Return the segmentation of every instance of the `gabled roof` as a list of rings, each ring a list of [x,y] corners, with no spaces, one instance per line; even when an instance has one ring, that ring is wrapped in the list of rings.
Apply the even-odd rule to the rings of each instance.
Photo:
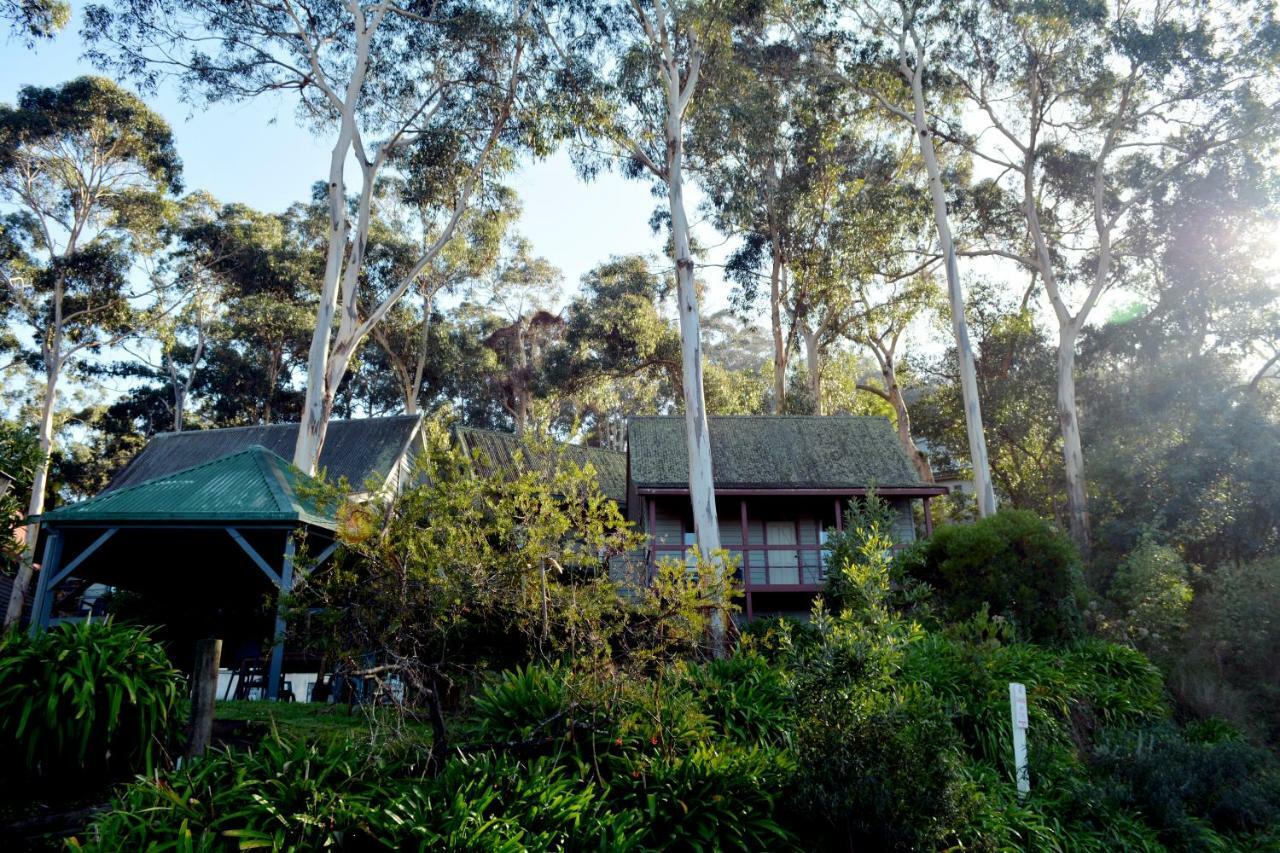
[[[627,496],[627,453],[608,449],[571,444],[556,445],[569,461],[581,467],[591,464],[595,471],[603,493],[621,505],[625,505]],[[493,470],[510,470],[515,468],[514,456],[524,448],[522,440],[512,433],[463,427],[458,427],[455,432],[464,452],[469,456],[476,450],[480,450]]]
[[[253,446],[260,446],[287,459],[292,458],[299,427],[296,423],[162,433],[155,436],[133,460],[114,477],[104,494],[129,487],[226,456]],[[331,483],[344,477],[353,489],[361,492],[370,478],[383,483],[406,451],[420,424],[421,416],[408,415],[356,420],[330,421],[320,459],[320,468]]]
[[[708,418],[714,480],[717,488],[762,489],[812,488],[923,487],[900,445],[889,420],[879,417],[832,416],[722,416]],[[686,488],[688,484],[688,460],[684,417],[632,417],[627,428],[631,480],[639,488]]]
[[[314,499],[305,495],[307,486],[317,482],[276,454],[259,445],[223,457],[134,485],[109,491],[87,500],[61,507],[41,516],[42,523],[125,523],[190,521],[195,522],[301,522],[332,530],[335,526],[334,516],[316,505]]]

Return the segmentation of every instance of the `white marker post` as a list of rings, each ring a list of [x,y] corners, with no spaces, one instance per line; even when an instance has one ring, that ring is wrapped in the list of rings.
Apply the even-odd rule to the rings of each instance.
[[[1009,688],[1011,711],[1016,784],[1019,796],[1024,797],[1030,792],[1030,783],[1027,762],[1026,733],[1029,721],[1025,685],[1011,681]]]

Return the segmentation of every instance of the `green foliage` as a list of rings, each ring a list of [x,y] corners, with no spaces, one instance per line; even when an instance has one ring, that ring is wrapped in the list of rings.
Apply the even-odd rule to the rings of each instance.
[[[368,745],[357,740],[331,741],[323,746],[284,740],[275,734],[248,752],[217,751],[160,776],[143,778],[123,790],[108,812],[89,831],[84,847],[96,850],[218,850],[230,843],[279,849],[313,849],[342,842],[359,834],[375,796],[388,794],[378,790],[379,771],[388,769],[371,757]]]
[[[63,0],[7,0],[0,8],[0,20],[7,21],[11,34],[31,46],[38,39],[50,39],[66,26],[71,16],[71,5]]]
[[[904,569],[912,578],[933,588],[940,616],[951,622],[965,621],[987,606],[992,614],[1010,620],[1021,639],[1054,644],[1067,643],[1083,634],[1084,590],[1078,555],[1067,537],[1029,511],[1005,510],[969,525],[947,525],[904,556]]]
[[[1108,732],[1093,756],[1097,768],[1106,778],[1103,788],[1108,799],[1140,811],[1160,834],[1161,840],[1172,849],[1186,850],[1232,849],[1235,845],[1222,835],[1276,830],[1280,825],[1280,769],[1273,754],[1239,740],[1194,741],[1168,724],[1158,727]]]
[[[695,694],[699,697],[706,714],[726,737],[743,744],[783,744],[793,723],[791,687],[781,671],[759,654],[741,651],[731,657],[689,667],[686,677]]]
[[[569,709],[568,691],[565,684],[565,674],[558,669],[531,665],[510,670],[490,679],[473,697],[472,727],[480,738],[498,742],[527,740],[533,737],[557,733],[560,727],[550,729]]]
[[[1180,701],[1205,716],[1220,716],[1250,734],[1272,744],[1280,742],[1280,614],[1280,558],[1273,557],[1242,564],[1223,564],[1210,574],[1193,607],[1185,654],[1174,664],[1171,679]]]
[[[76,624],[64,623],[34,637],[15,629],[0,636],[0,762],[7,771],[68,785],[99,780],[104,776],[156,765],[174,729],[176,706],[182,694],[182,679],[146,630],[89,620]]]
[[[1118,567],[1107,594],[1121,612],[1113,627],[1122,638],[1151,655],[1167,655],[1178,648],[1185,639],[1193,593],[1190,581],[1190,570],[1174,548],[1156,543],[1149,535],[1143,539]]]
[[[14,479],[7,493],[0,497],[0,560],[7,564],[19,558],[22,550],[20,543],[15,540],[14,533],[25,521],[25,500],[30,492],[33,474],[42,460],[38,437],[33,430],[6,419],[0,421],[0,472]]]
[[[886,849],[912,849],[942,845],[956,822],[960,809],[958,766],[960,742],[928,685],[900,680],[908,650],[923,637],[920,627],[899,617],[891,599],[889,522],[881,507],[872,500],[864,512],[851,514],[846,538],[837,545],[840,562],[833,562],[839,611],[830,614],[821,602],[815,605],[812,622],[820,640],[815,643],[780,643],[790,654],[797,719],[794,744],[799,771],[789,808],[811,821],[810,835]]]

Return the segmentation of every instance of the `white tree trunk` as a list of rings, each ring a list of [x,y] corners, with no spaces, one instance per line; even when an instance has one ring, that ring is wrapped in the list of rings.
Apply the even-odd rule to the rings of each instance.
[[[1057,391],[1057,406],[1063,443],[1064,469],[1066,482],[1068,523],[1071,535],[1084,557],[1089,556],[1090,536],[1087,505],[1087,491],[1080,426],[1076,401],[1074,370],[1077,329],[1076,324],[1062,324],[1059,330]]]
[[[665,124],[666,160],[666,182],[671,219],[682,357],[682,390],[684,399],[690,497],[697,546],[708,569],[722,576],[724,567],[719,554],[721,547],[718,524],[707,413],[705,404],[699,308],[688,223],[683,196],[683,111],[692,97],[701,60],[695,45],[695,54],[685,87],[681,87],[681,74],[672,53],[666,51],[667,113]],[[712,609],[710,637],[713,653],[721,657],[725,652],[726,628],[724,607],[718,601]]]
[[[774,250],[770,274],[770,318],[774,359],[773,373],[774,389],[774,414],[782,414],[786,393],[786,380],[787,356],[782,325],[782,294],[781,279],[783,266],[778,248],[778,241],[775,237],[773,242]]]
[[[350,95],[341,120],[339,136],[332,150],[328,186],[329,228],[325,270],[309,352],[304,402],[293,461],[296,467],[311,475],[315,475],[333,403],[333,399],[325,381],[328,371],[333,321],[337,306],[339,280],[343,272],[343,260],[346,254],[349,225],[346,213],[345,162],[351,150],[355,134],[355,98]]]
[[[43,512],[48,481],[49,463],[52,441],[54,412],[57,396],[57,386],[59,370],[56,365],[51,368],[46,364],[46,370],[48,378],[38,428],[38,436],[41,458],[33,474],[32,489],[28,506],[28,516],[33,519]],[[4,621],[6,628],[16,623],[21,617],[33,575],[39,529],[38,521],[27,524],[24,552],[15,577]]]
[[[922,63],[918,62],[910,78],[914,104],[913,125],[928,177],[936,229],[946,274],[954,339],[956,344],[966,427],[979,514],[984,517],[995,513],[997,507],[990,471],[977,384],[975,360],[965,315],[965,301],[949,219],[944,188],[925,108],[922,79],[923,70]]]
[[[806,377],[808,391],[811,401],[812,413],[816,415],[823,415],[823,409],[821,375],[822,367],[822,357],[820,343],[820,332],[811,328],[806,320],[799,326],[805,345]]]

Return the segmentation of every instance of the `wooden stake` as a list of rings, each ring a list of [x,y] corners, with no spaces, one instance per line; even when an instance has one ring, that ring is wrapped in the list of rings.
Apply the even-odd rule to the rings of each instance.
[[[202,755],[207,749],[211,741],[222,641],[214,638],[197,640],[195,660],[192,677],[191,716],[189,741],[186,753],[187,757],[192,758]]]

